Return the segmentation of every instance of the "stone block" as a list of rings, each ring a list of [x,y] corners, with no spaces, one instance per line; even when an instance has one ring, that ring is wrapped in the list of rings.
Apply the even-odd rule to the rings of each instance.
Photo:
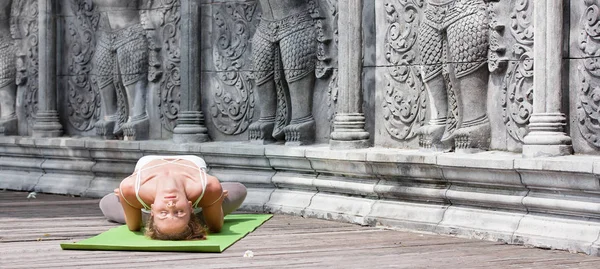
[[[254,188],[250,187],[251,188],[247,188],[247,196],[239,210],[255,212],[269,212],[269,210],[266,210],[266,206],[270,199],[274,189],[265,187],[258,188]]]
[[[436,228],[436,232],[443,234],[460,236],[463,237],[511,243],[512,241],[513,232],[519,227],[519,223],[525,213],[523,212],[517,212],[494,210],[490,210],[473,208],[456,206],[451,206],[444,212],[443,219]]]
[[[534,171],[528,170],[522,170],[518,172],[521,176],[523,184],[529,188],[534,189],[542,189],[560,191],[560,190],[567,191],[577,190],[578,191],[587,191],[596,192],[600,190],[600,183],[597,177],[592,174],[569,172],[558,172],[543,170]]]
[[[515,230],[512,243],[517,244],[521,244],[543,248],[568,250],[572,252],[581,252],[589,254],[597,250],[597,244],[592,250],[592,245],[598,240],[600,233],[600,224],[595,221],[588,221],[577,218],[570,219],[566,218],[558,218],[547,216],[530,214],[523,217],[520,222],[518,229]]]
[[[305,154],[306,148],[304,147],[273,146],[265,146],[265,154],[269,161],[272,168],[279,170],[289,170],[298,171],[313,172],[311,164],[309,160],[305,158]]]
[[[382,179],[374,186],[374,190],[379,197],[392,201],[398,200],[399,201],[414,201],[428,203],[438,203],[442,204],[449,203],[446,197],[446,193],[448,186],[445,182],[426,182],[413,180],[409,178],[400,178],[396,179]]]
[[[524,197],[522,202],[529,212],[566,217],[591,218],[597,218],[598,214],[600,211],[600,196],[596,194],[576,194],[572,192],[550,191],[533,190],[525,197]]]
[[[218,178],[222,182],[238,182],[243,183],[246,187],[255,186],[257,190],[259,187],[270,188],[274,187],[272,180],[273,177],[276,172],[274,170],[264,169],[257,169],[243,168],[229,167],[225,168],[221,167],[211,167],[208,172],[210,174]]]
[[[91,181],[88,188],[85,191],[84,196],[89,197],[97,198],[101,198],[107,194],[114,192],[114,189],[118,188],[122,178],[117,177],[95,176]]]
[[[80,174],[52,173],[44,173],[39,179],[38,183],[35,187],[34,190],[38,192],[45,192],[58,194],[81,195],[85,194],[87,189],[94,177],[90,175]]]
[[[201,152],[202,144],[200,143],[174,143],[173,141],[163,140],[156,140],[152,141],[145,141],[140,143],[140,150],[144,151],[145,155],[195,155],[200,156]]]
[[[27,171],[7,169],[3,168],[0,172],[0,189],[6,190],[25,191],[33,191],[38,183],[44,172],[38,171]],[[45,192],[49,192],[49,190],[42,190]]]
[[[316,175],[312,174],[303,174],[291,172],[286,172],[280,171],[276,172],[272,179],[273,184],[274,184],[279,188],[299,190],[316,191],[318,190],[314,183],[316,179]]]
[[[486,169],[508,170],[513,169],[515,160],[521,158],[519,154],[500,152],[493,151],[491,152],[481,152],[473,154],[469,154],[451,153],[441,154],[437,156],[437,164],[441,166],[454,167],[481,168]]]
[[[85,147],[91,150],[106,150],[113,149],[125,151],[128,150],[140,150],[140,142],[132,141],[107,140],[88,139],[85,142]]]
[[[49,159],[51,160],[46,160],[41,164],[41,168],[47,173],[57,172],[59,173],[63,172],[70,173],[92,173],[92,168],[95,164],[95,162],[88,160],[66,159]]]
[[[291,190],[277,189],[272,192],[268,201],[265,205],[265,211],[280,214],[286,214],[302,216],[305,210],[311,203],[312,199],[316,193],[315,191],[301,191]]]
[[[449,182],[455,183],[474,184],[483,185],[491,187],[496,186],[504,186],[514,188],[523,188],[524,186],[518,173],[513,170],[487,169],[480,168],[456,167],[441,167],[445,179]]]
[[[373,225],[373,223],[367,223],[368,219],[366,218],[376,200],[343,196],[334,194],[316,193],[312,198],[309,205],[308,204],[304,211],[303,216],[310,217],[354,223],[362,225]]]
[[[381,163],[397,163],[420,164],[437,164],[437,157],[443,153],[435,152],[429,152],[417,150],[390,149],[380,148],[374,148],[368,150],[366,159],[368,162]]]
[[[97,160],[91,170],[95,175],[108,176],[119,178],[123,178],[127,176],[133,174],[137,160],[110,160],[106,159],[104,160]]]
[[[472,206],[495,210],[499,209],[521,211],[525,212],[527,209],[522,202],[525,196],[528,195],[528,190],[523,188],[503,188],[499,186],[494,186],[476,187],[472,185],[458,185],[452,184],[445,194],[445,198],[453,205]]]
[[[323,175],[319,175],[312,181],[312,185],[320,192],[323,192],[335,194],[343,194],[364,197],[377,198],[379,194],[375,191],[375,187],[379,180],[378,178],[361,177],[331,176]]]
[[[417,231],[435,232],[435,226],[442,221],[447,206],[437,204],[415,203],[404,202],[392,200],[378,200],[373,205],[371,210],[366,218],[368,223],[380,226]]]
[[[542,158],[516,158],[514,165],[516,170],[529,170],[550,172],[583,173],[593,173],[594,162],[600,161],[600,157],[586,156],[560,156],[562,157]]]

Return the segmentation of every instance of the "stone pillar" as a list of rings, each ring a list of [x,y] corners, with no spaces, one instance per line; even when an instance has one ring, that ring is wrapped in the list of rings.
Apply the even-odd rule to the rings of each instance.
[[[181,0],[181,38],[180,42],[181,64],[180,70],[181,74],[181,83],[180,94],[181,98],[180,109],[176,126],[174,130],[173,140],[178,143],[201,142],[205,142],[209,140],[207,129],[204,125],[204,116],[201,109],[200,78],[200,30],[199,25],[200,15],[197,0]]]
[[[33,137],[57,137],[62,135],[62,125],[60,124],[57,109],[56,72],[57,68],[56,63],[56,19],[55,12],[58,1],[50,0],[38,0],[38,20],[39,42],[38,56],[39,58],[39,79],[38,102],[38,110],[35,123],[33,127]]]
[[[534,58],[534,101],[533,113],[529,125],[529,134],[524,138],[523,157],[558,156],[572,154],[571,138],[566,134],[564,129],[567,121],[565,114],[561,112],[562,105],[563,79],[563,44],[564,40],[563,27],[563,0],[546,0],[542,1],[534,1],[534,23],[535,27]]]
[[[363,104],[362,79],[363,49],[362,22],[363,0],[344,0],[338,2],[339,14],[338,22],[339,36],[338,68],[339,76],[339,93],[337,107],[337,112],[334,121],[334,130],[331,134],[330,144],[330,148],[335,149],[345,149],[364,148],[369,146],[369,133],[365,131],[365,117],[362,108]]]

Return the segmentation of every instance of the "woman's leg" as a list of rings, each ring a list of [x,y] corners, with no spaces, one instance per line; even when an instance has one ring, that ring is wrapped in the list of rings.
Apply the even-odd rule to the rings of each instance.
[[[123,209],[120,203],[119,199],[114,193],[110,193],[102,198],[99,204],[100,209],[106,218],[110,221],[125,224],[125,218]]]
[[[226,190],[228,193],[223,202],[222,206],[224,215],[227,215],[234,211],[238,209],[246,198],[247,192],[246,188],[243,184],[235,182],[222,182],[221,184],[224,191]]]

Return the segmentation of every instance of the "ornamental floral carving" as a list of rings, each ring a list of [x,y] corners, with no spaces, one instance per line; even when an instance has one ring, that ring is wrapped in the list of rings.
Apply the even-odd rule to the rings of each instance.
[[[217,39],[213,46],[213,58],[216,71],[216,90],[212,96],[213,102],[210,109],[213,123],[218,130],[229,135],[235,135],[245,132],[253,118],[255,105],[253,87],[249,73],[244,69],[250,52],[249,47],[250,32],[256,8],[256,3],[244,3],[238,4],[228,3],[215,8],[213,19],[216,26]]]
[[[320,1],[312,0],[308,2],[311,10],[311,15],[315,20],[315,26],[317,33],[317,59],[315,71],[316,78],[329,81],[327,89],[328,98],[327,102],[328,108],[328,117],[331,122],[333,120],[336,109],[338,94],[338,77],[337,62],[338,32],[338,0],[322,0]]]
[[[512,6],[510,32],[516,42],[511,49],[513,58],[518,60],[509,62],[502,86],[502,98],[501,103],[503,111],[502,115],[509,135],[518,142],[522,142],[527,132],[527,127],[530,118],[533,112],[533,48],[534,38],[532,0],[516,0]]]
[[[147,17],[149,20],[153,20],[157,26],[155,32],[149,30],[149,45],[150,51],[149,66],[149,81],[160,83],[160,90],[158,91],[159,103],[159,109],[162,126],[171,133],[175,127],[176,122],[180,109],[180,90],[181,84],[180,65],[181,61],[180,50],[180,0],[155,0],[153,8],[155,15]]]
[[[591,145],[600,149],[600,64],[598,56],[600,52],[600,6],[598,0],[585,0],[586,9],[581,18],[580,25],[581,29],[579,39],[579,48],[583,56],[578,67],[578,73],[579,81],[576,105],[578,128],[584,139]]]
[[[27,123],[31,127],[34,123],[38,108],[38,89],[39,89],[37,77],[39,72],[38,67],[39,60],[38,53],[38,4],[37,0],[14,0],[11,12],[11,31],[19,43],[19,47],[17,53],[17,61],[16,65],[17,71],[16,83],[23,94],[22,104]]]
[[[92,0],[70,0],[69,4],[74,15],[74,19],[68,22],[67,26],[68,30],[67,40],[69,45],[69,63],[68,68],[70,76],[68,80],[68,100],[67,102],[69,123],[76,129],[82,131],[87,131],[93,128],[100,114],[100,96],[97,87],[95,87],[90,78],[91,66],[91,62],[94,52],[96,41],[95,33],[97,29],[100,17],[98,12],[95,12]]]
[[[387,27],[384,50],[385,58],[388,63],[384,98],[382,107],[384,111],[383,115],[385,128],[392,137],[399,140],[408,140],[414,138],[417,134],[417,130],[424,124],[426,115],[427,105],[426,91],[419,70],[413,66],[416,62],[418,52],[417,43],[419,24],[419,14],[424,5],[424,0],[398,0],[385,3],[385,10]]]

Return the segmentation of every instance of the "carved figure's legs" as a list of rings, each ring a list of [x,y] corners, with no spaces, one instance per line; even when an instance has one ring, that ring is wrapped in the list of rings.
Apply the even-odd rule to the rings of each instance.
[[[487,93],[489,78],[489,72],[486,64],[489,45],[488,38],[488,31],[487,12],[484,5],[476,13],[465,17],[448,27],[448,36],[450,52],[457,80],[457,86],[460,93],[458,100],[462,109],[459,113],[462,119],[458,129],[454,133],[456,151],[464,151],[485,150],[489,147],[490,139],[490,127],[487,115]]]
[[[8,135],[12,135],[17,134],[18,130],[18,123],[15,109],[16,99],[16,87],[15,83],[9,83],[9,84],[1,88],[0,89],[0,134]]]
[[[427,123],[417,131],[419,135],[419,144],[422,149],[438,151],[443,151],[452,148],[449,143],[441,141],[446,125],[448,109],[447,91],[446,82],[442,73],[443,69],[443,64],[446,56],[445,43],[442,35],[440,31],[424,23],[420,29],[419,40],[419,44],[421,48],[420,58],[423,65],[421,70],[428,96],[429,119]]]
[[[128,121],[122,126],[124,134],[126,140],[144,140],[149,139],[149,119],[146,110],[146,104],[147,82],[144,78],[134,84],[132,84],[125,86],[128,104]]]
[[[252,57],[253,61],[254,74],[256,82],[256,88],[255,90],[260,116],[258,121],[252,123],[249,127],[249,138],[253,143],[264,144],[274,143],[276,141],[273,135],[275,124],[277,104],[277,93],[274,78],[275,54],[279,52],[276,44],[266,39],[258,29],[253,39]]]
[[[307,24],[302,28],[283,38],[280,42],[281,57],[285,75],[289,90],[291,106],[291,120],[289,125],[284,128],[284,132],[286,137],[286,145],[306,145],[314,142],[315,125],[315,121],[312,115],[313,95],[314,86],[316,78],[314,73],[316,62],[316,44],[315,31],[311,24]]]
[[[286,139],[286,145],[298,146],[310,144],[314,142],[315,125],[315,121],[312,115],[312,100],[315,77],[314,75],[308,75],[308,76],[289,84],[290,97],[292,109],[292,112],[290,124],[284,128],[284,131]]]
[[[117,51],[118,64],[121,78],[126,91],[128,118],[122,127],[124,134],[126,140],[145,140],[149,138],[149,120],[146,108],[148,65],[149,56],[148,53],[148,44],[142,32],[138,34],[138,38],[130,40],[129,42],[122,45]]]
[[[102,35],[99,41],[100,45],[97,46],[92,62],[93,64],[93,68],[94,80],[98,87],[100,92],[102,115],[101,119],[95,123],[96,134],[106,139],[113,139],[115,136],[115,131],[117,127],[118,117],[117,108],[118,110],[116,91],[113,78],[113,72],[115,65],[115,54],[108,49],[103,42],[106,37]]]
[[[440,74],[426,82],[425,85],[427,91],[429,103],[428,104],[430,117],[427,123],[418,130],[419,136],[419,144],[422,149],[437,151],[443,151],[448,150],[453,146],[447,141],[443,141],[441,140],[445,130],[447,121],[448,104],[446,82],[442,74]]]
[[[117,99],[115,87],[111,80],[110,82],[100,89],[101,102],[101,106],[103,114],[102,118],[95,124],[97,134],[107,139],[114,138],[115,133],[115,129],[117,128],[118,117],[117,108]]]
[[[273,137],[273,132],[275,125],[277,101],[277,97],[274,80],[271,79],[256,87],[257,101],[260,105],[260,117],[258,121],[253,123],[249,126],[249,139],[254,142],[260,144],[266,144],[273,143],[277,140]]]
[[[462,109],[461,113],[462,117],[462,122],[454,134],[456,151],[471,152],[481,150],[487,150],[489,146],[491,129],[487,114],[487,92],[489,72],[486,66],[482,66],[476,71],[457,80],[461,93],[459,97]]]

